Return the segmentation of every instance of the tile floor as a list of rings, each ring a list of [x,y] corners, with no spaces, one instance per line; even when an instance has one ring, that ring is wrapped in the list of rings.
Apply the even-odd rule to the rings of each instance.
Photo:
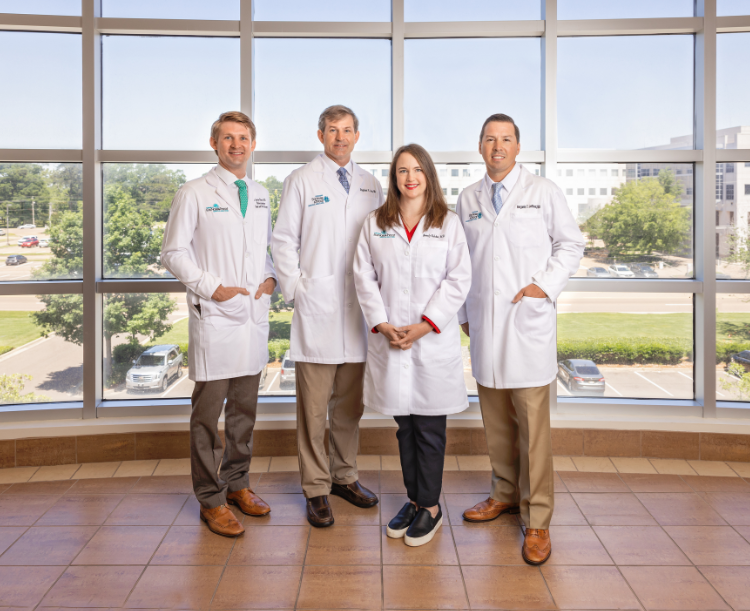
[[[284,457],[253,460],[251,485],[273,508],[268,518],[251,518],[238,514],[247,534],[235,540],[212,535],[199,520],[186,460],[141,461],[0,470],[0,609],[539,609],[750,610],[750,465],[738,463],[610,458],[555,457],[555,510],[551,531],[554,554],[542,568],[526,566],[519,555],[523,532],[516,517],[506,516],[487,524],[469,524],[462,521],[461,511],[486,497],[490,478],[486,456],[448,456],[444,475],[443,526],[431,543],[415,550],[385,536],[385,525],[406,500],[396,456],[361,456],[361,482],[380,494],[380,506],[363,511],[331,496],[336,522],[330,529],[311,529],[307,524],[295,460]]]

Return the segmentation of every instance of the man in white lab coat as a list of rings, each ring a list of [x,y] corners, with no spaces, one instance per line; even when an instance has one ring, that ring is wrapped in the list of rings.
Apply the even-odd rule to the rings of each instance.
[[[551,550],[549,527],[554,505],[554,493],[549,404],[550,385],[556,378],[556,301],[570,277],[578,269],[585,242],[560,189],[551,180],[533,175],[515,161],[520,149],[520,131],[509,116],[499,113],[486,119],[480,135],[479,149],[488,171],[482,180],[462,190],[455,210],[462,221],[472,261],[472,287],[458,319],[470,339],[472,371],[476,379],[492,469],[492,484],[489,498],[464,512],[464,519],[471,522],[492,521],[504,513],[520,513],[526,528],[521,557],[529,564],[538,565],[548,560]]]
[[[241,112],[226,112],[212,125],[210,143],[218,157],[218,164],[203,177],[187,182],[175,195],[166,227],[161,256],[165,267],[186,286],[189,315],[189,378],[195,381],[190,425],[191,469],[194,490],[200,505],[200,517],[213,532],[225,536],[240,536],[245,530],[225,504],[236,504],[240,511],[251,516],[265,516],[271,508],[249,488],[248,474],[261,373],[268,360],[268,307],[277,281],[267,247],[272,233],[268,191],[247,177],[246,168],[255,145],[256,130],[251,120]],[[218,431],[218,422],[225,401],[225,451]]]
[[[307,500],[307,519],[314,527],[332,526],[334,518],[327,496],[334,493],[359,507],[370,507],[378,503],[377,496],[359,483],[356,460],[359,438],[359,424],[363,411],[363,380],[367,350],[367,331],[355,288],[352,268],[359,234],[365,217],[383,203],[382,189],[375,178],[352,161],[351,154],[359,137],[358,120],[351,108],[339,105],[325,109],[318,120],[318,137],[324,147],[324,153],[290,175],[285,181],[272,243],[272,251],[283,297],[295,305],[291,328],[290,357],[296,364],[297,418],[297,437],[302,488]],[[326,415],[329,422],[329,457],[325,449]]]

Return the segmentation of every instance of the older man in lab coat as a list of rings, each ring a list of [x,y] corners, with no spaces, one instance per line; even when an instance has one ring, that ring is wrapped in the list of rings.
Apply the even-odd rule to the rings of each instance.
[[[473,374],[476,379],[492,469],[492,484],[489,498],[464,512],[464,519],[471,522],[489,522],[504,513],[520,513],[526,528],[521,557],[534,566],[544,563],[551,554],[549,527],[554,505],[554,493],[549,404],[550,385],[556,378],[556,301],[571,275],[577,271],[585,242],[560,190],[551,180],[533,175],[515,161],[520,149],[520,130],[509,116],[500,113],[489,117],[482,127],[479,146],[487,171],[482,180],[462,190],[455,210],[462,221],[472,261],[472,287],[458,319],[471,339],[470,348]]]
[[[200,505],[200,517],[213,532],[225,536],[240,536],[245,530],[225,503],[234,504],[246,515],[261,516],[270,512],[268,505],[250,490],[248,473],[261,372],[268,360],[268,309],[276,281],[271,259],[267,251],[271,229],[268,191],[247,177],[246,168],[255,145],[256,126],[241,112],[226,112],[212,126],[210,144],[218,155],[218,164],[203,177],[188,182],[175,194],[163,241],[162,260],[166,268],[186,285],[189,314],[189,376],[195,383],[190,424],[191,470],[194,490]],[[225,401],[225,451],[218,431],[218,422]]]
[[[290,357],[296,364],[297,414],[297,437],[302,488],[307,500],[307,519],[315,527],[328,527],[335,521],[327,496],[333,493],[360,507],[370,507],[378,503],[377,496],[359,483],[356,459],[358,448],[359,424],[363,411],[363,380],[367,350],[367,330],[356,292],[353,275],[353,262],[360,230],[367,215],[383,203],[382,187],[373,176],[352,161],[351,154],[359,137],[358,120],[351,109],[337,104],[324,110],[319,119],[318,136],[325,151],[302,168],[294,171],[285,181],[272,243],[273,256],[284,298],[295,303],[291,328]],[[325,448],[326,416],[329,422],[329,448],[327,457]]]

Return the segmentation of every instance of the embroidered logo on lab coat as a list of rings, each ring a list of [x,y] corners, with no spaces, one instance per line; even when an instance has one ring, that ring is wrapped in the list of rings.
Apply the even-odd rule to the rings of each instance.
[[[312,203],[307,206],[310,207],[322,204],[327,203],[330,201],[328,196],[321,195],[317,195],[312,197]]]
[[[468,219],[465,221],[466,223],[474,221],[479,220],[482,218],[482,212],[478,211],[472,211],[469,215]]]
[[[381,232],[376,232],[373,234],[375,237],[382,238],[395,238],[395,233],[390,234],[384,231],[379,231]]]
[[[206,212],[228,212],[230,208],[226,207],[220,207],[217,202],[212,206],[206,207]]]

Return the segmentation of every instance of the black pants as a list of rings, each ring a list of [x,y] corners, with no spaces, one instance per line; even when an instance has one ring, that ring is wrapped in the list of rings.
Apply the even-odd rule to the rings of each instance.
[[[409,499],[421,507],[432,507],[438,504],[441,490],[446,442],[446,416],[433,416],[412,415],[394,417],[399,427],[397,433],[403,477]]]

